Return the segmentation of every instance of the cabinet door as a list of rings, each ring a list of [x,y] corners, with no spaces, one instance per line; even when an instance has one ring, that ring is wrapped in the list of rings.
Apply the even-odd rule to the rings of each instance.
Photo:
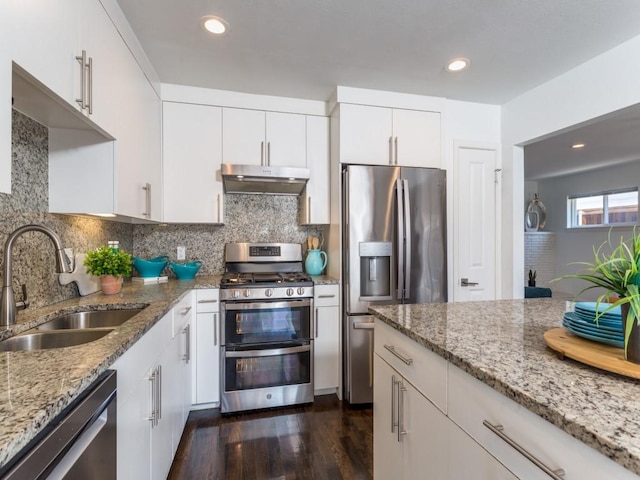
[[[303,193],[300,197],[300,224],[330,224],[329,181],[329,117],[307,116],[306,121],[306,142],[307,146],[306,167],[310,169],[310,178]]]
[[[160,100],[135,60],[127,51],[122,54],[118,74],[121,78],[123,86],[120,96],[116,100],[120,108],[120,114],[116,136],[116,159],[118,198],[117,213],[140,219],[160,221],[162,217],[161,186],[161,158],[160,154],[161,144],[161,111]],[[146,190],[148,185],[151,190]]]
[[[479,480],[515,480],[518,478],[514,475],[463,431],[454,423],[449,421],[449,431],[448,435],[449,449],[449,474],[448,478],[451,480],[468,479],[472,478]]]
[[[218,107],[168,102],[163,102],[163,183],[164,221],[174,223],[223,223],[223,189],[220,174],[220,165],[222,161],[222,109]]]
[[[265,111],[230,108],[222,108],[223,130],[223,141],[222,146],[223,162],[230,164],[259,165],[265,164],[266,160],[265,125]]]
[[[174,393],[174,398],[175,404],[171,411],[172,433],[172,458],[177,450],[187,419],[191,404],[191,364],[190,353],[188,343],[190,340],[191,321],[189,319],[183,326],[179,334],[174,339],[175,344],[173,361],[175,370],[173,372],[175,378],[170,381],[170,386],[175,384]]]
[[[338,306],[325,306],[315,308],[316,324],[316,335],[314,343],[314,389],[318,390],[339,388],[339,370],[340,348],[339,325],[340,314]]]
[[[118,405],[117,418],[117,478],[121,480],[150,480],[151,435],[150,434],[151,424],[148,419],[151,413],[151,383],[149,379],[151,372],[148,372],[146,377],[138,381],[131,395],[123,403]]]
[[[306,120],[305,115],[270,112],[266,112],[266,146],[267,164],[271,166],[280,166],[306,168]]]
[[[421,394],[404,378],[401,387],[399,403],[399,428],[407,433],[400,438],[403,443],[404,479],[417,480],[430,479],[437,480],[447,478],[448,466],[447,459],[448,451],[447,436],[449,419]]]
[[[417,111],[413,110],[393,109],[393,144],[395,158],[394,163],[401,166],[442,168],[440,145],[441,141],[440,113],[435,112]]]
[[[348,104],[340,104],[340,135],[339,139],[340,145],[340,162],[345,163],[380,165],[390,165],[392,161],[392,151],[391,147],[392,133],[392,110],[388,108]]]
[[[11,59],[70,104],[80,108],[76,101],[74,84],[80,85],[81,68],[75,57],[81,54],[78,47],[79,11],[79,0],[9,0],[9,7],[2,7],[3,16],[8,15],[7,27],[11,33],[10,44]]]
[[[166,480],[173,458],[172,441],[173,425],[175,421],[178,400],[176,378],[175,360],[176,356],[175,340],[164,351],[160,359],[159,368],[159,396],[160,400],[159,409],[160,417],[156,424],[151,427],[151,480]]]
[[[377,355],[374,355],[374,404],[373,411],[374,433],[374,477],[381,479],[403,479],[403,472],[402,441],[398,441],[397,425],[397,382],[401,382],[402,377]]]
[[[203,404],[219,402],[220,398],[220,357],[219,312],[209,312],[205,313],[196,313],[197,332],[195,337],[196,345],[195,368],[195,404]]]
[[[91,113],[84,111],[97,124],[112,135],[116,136],[121,107],[125,107],[122,97],[125,80],[122,75],[122,57],[131,56],[126,46],[102,5],[98,0],[81,0],[80,5],[80,41],[77,55],[81,55],[81,50],[85,50],[87,58],[91,58],[91,93],[90,97]],[[81,84],[76,82],[76,98],[82,98]]]

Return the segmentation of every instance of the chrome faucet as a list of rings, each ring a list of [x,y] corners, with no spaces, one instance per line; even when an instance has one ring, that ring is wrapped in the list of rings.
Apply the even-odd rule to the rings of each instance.
[[[70,273],[69,261],[63,249],[60,239],[54,231],[45,226],[32,224],[21,226],[11,233],[7,239],[4,247],[3,268],[4,272],[3,277],[2,302],[0,305],[0,327],[7,327],[14,324],[17,309],[12,284],[12,249],[14,241],[23,234],[30,231],[37,231],[43,233],[49,237],[55,246],[56,252],[56,267],[58,273]]]

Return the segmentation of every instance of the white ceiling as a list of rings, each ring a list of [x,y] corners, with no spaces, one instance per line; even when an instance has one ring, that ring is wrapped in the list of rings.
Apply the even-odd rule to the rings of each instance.
[[[236,91],[326,101],[338,85],[420,94],[493,104],[501,104],[619,44],[640,34],[640,0],[256,0],[117,0],[156,70],[162,82]],[[536,179],[628,160],[640,150],[640,114],[625,112],[621,118],[611,116],[577,130],[528,146],[525,151],[525,179]],[[199,21],[203,15],[217,15],[229,22],[231,29],[225,36],[214,38],[201,29]],[[471,68],[454,75],[443,70],[447,60],[461,56],[471,59]],[[580,152],[570,151],[567,146],[579,138],[589,146]]]

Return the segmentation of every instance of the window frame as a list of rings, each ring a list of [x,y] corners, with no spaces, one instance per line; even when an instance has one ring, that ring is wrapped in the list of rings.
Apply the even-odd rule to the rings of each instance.
[[[637,217],[640,221],[640,196],[639,187],[631,187],[601,191],[568,195],[567,198],[567,216],[566,229],[580,229],[601,228],[624,227],[635,226],[638,222],[621,222],[609,223],[609,196],[624,193],[636,192],[636,207]],[[593,224],[589,225],[578,225],[578,212],[576,206],[576,200],[585,198],[603,196],[602,213],[604,223]]]

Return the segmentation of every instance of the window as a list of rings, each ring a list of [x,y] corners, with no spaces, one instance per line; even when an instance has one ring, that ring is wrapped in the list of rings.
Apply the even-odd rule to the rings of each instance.
[[[568,212],[568,228],[575,228],[597,226],[630,225],[638,223],[638,187],[633,188],[606,192],[602,192],[569,196],[567,200]]]

